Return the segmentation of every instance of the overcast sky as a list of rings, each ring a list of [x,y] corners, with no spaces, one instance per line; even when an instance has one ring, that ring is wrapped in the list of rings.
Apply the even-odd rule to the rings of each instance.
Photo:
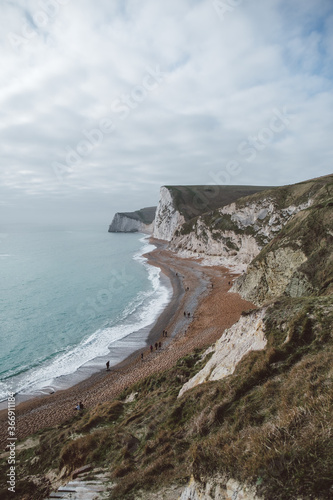
[[[333,0],[44,0],[2,0],[0,25],[1,39],[0,105],[1,121],[0,222],[94,222],[108,225],[115,211],[126,211],[157,204],[160,185],[171,184],[244,184],[279,185],[292,183],[332,172],[333,126]]]

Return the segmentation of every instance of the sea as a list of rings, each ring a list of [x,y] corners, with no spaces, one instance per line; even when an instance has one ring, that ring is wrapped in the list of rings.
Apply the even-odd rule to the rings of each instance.
[[[127,234],[108,233],[106,227],[23,227],[0,228],[0,402],[5,401],[11,391],[25,398],[40,394],[51,393],[61,388],[67,387],[97,371],[104,370],[106,361],[110,360],[111,366],[119,362],[135,349],[144,346],[150,329],[171,298],[171,286],[158,267],[148,265],[143,255],[155,248],[144,234],[136,233]],[[136,340],[132,342],[133,334]]]

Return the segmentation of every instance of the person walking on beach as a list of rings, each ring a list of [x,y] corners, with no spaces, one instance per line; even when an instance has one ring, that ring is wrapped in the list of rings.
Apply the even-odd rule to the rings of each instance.
[[[144,355],[145,354],[141,353],[141,361],[145,360],[144,359]]]
[[[106,363],[106,370],[109,371],[110,362],[108,360]]]
[[[150,350],[152,354],[153,351],[153,347],[154,346],[150,345]]]
[[[156,341],[155,346],[156,351],[158,347],[158,343]]]

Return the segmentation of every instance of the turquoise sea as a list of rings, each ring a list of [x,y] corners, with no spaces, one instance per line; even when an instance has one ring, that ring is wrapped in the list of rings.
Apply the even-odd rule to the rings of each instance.
[[[58,382],[93,362],[102,369],[113,345],[131,334],[152,324],[170,299],[170,290],[161,278],[159,269],[148,265],[142,254],[154,248],[143,234],[120,234],[108,233],[105,227],[78,228],[72,227],[10,227],[0,226],[0,401],[4,400],[10,391],[23,395],[43,392],[43,388],[57,388]]]

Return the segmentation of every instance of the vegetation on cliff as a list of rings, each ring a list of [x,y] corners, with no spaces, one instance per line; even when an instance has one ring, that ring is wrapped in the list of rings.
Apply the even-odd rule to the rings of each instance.
[[[230,204],[241,198],[270,189],[269,187],[263,186],[211,185],[203,186],[195,185],[193,186],[165,186],[170,192],[174,203],[174,207],[183,215],[186,221],[203,214]]]
[[[225,198],[229,202],[222,205],[219,197],[220,191],[220,187],[215,187],[217,190],[215,194],[216,200],[212,198],[209,207],[207,204],[205,212],[191,218],[188,217],[185,224],[178,229],[177,236],[189,234],[197,231],[198,224],[202,222],[213,234],[215,238],[223,237],[223,232],[229,230],[234,231],[238,234],[242,232],[256,236],[258,243],[262,246],[268,242],[260,233],[261,227],[267,224],[267,219],[258,217],[255,221],[255,224],[247,223],[238,225],[237,220],[234,216],[238,211],[255,204],[259,206],[264,202],[272,204],[273,209],[276,214],[282,211],[281,217],[287,217],[289,212],[282,212],[290,207],[298,207],[309,202],[310,199],[314,201],[314,208],[325,208],[330,207],[333,201],[333,176],[331,175],[288,186],[273,188],[255,188],[258,190],[254,194],[250,193],[244,193],[243,196],[236,197],[238,190],[238,186],[231,186],[227,188],[235,188],[235,191],[231,190],[231,195]],[[234,213],[223,213],[220,209],[224,206],[231,204],[235,203]],[[216,207],[213,206],[215,202]]]
[[[155,216],[156,208],[157,207],[146,207],[133,212],[124,212],[119,214],[122,215],[128,218],[136,220],[141,222],[145,224],[151,224],[153,221]]]
[[[301,296],[315,296],[332,293],[333,287],[333,176],[328,176],[287,188],[277,189],[277,203],[283,203],[288,206],[292,204],[296,205],[311,199],[311,203],[308,207],[294,215],[281,230],[261,251],[248,267],[247,272],[237,282],[235,288],[242,296],[260,305],[269,299],[273,299],[282,294],[294,297]]]
[[[200,351],[180,360],[173,369],[150,377],[128,389],[115,401],[98,406],[58,428],[40,432],[38,446],[20,453],[19,477],[44,476],[48,470],[57,468],[58,472],[65,467],[67,475],[76,468],[88,463],[107,468],[115,485],[110,499],[135,499],[138,490],[157,490],[171,483],[185,484],[193,473],[196,478],[208,477],[215,472],[221,472],[229,477],[256,484],[258,493],[268,499],[327,498],[332,484],[333,456],[333,444],[331,440],[333,388],[332,382],[333,318],[333,305],[331,296],[292,299],[284,298],[270,305],[265,320],[268,343],[264,350],[250,353],[243,358],[232,375],[222,380],[198,386],[177,399],[179,391],[185,382],[197,372],[208,359],[201,360]],[[23,493],[29,488],[29,481],[19,485]],[[126,403],[126,398],[134,393],[136,398]],[[35,492],[35,499],[44,498]]]
[[[332,495],[333,475],[332,405],[333,401],[332,361],[333,357],[332,242],[332,176],[277,190],[275,200],[280,208],[307,201],[311,194],[312,206],[296,214],[262,251],[249,268],[249,273],[258,273],[258,264],[267,270],[269,253],[285,248],[301,250],[305,257],[296,271],[306,277],[311,286],[295,297],[283,293],[272,300],[266,289],[262,298],[267,308],[264,319],[267,344],[264,350],[250,352],[243,357],[232,374],[220,380],[198,385],[178,398],[179,391],[188,380],[201,370],[210,358],[199,351],[179,360],[172,369],[151,376],[127,389],[116,400],[99,405],[58,427],[40,432],[33,447],[22,451],[18,456],[17,491],[21,498],[43,499],[50,485],[51,472],[68,477],[75,468],[88,464],[108,469],[113,486],[110,499],[136,500],[142,491],[159,491],[171,484],[186,485],[192,474],[199,482],[217,474],[256,486],[258,495],[268,500],[327,499]],[[1,477],[6,477],[8,465],[4,457],[0,465]],[[0,493],[2,499],[12,498],[4,485]],[[240,287],[245,286],[246,276],[239,279]],[[246,205],[253,197],[238,202]],[[256,292],[265,289],[262,282]],[[292,273],[289,278],[290,284],[295,277]]]

